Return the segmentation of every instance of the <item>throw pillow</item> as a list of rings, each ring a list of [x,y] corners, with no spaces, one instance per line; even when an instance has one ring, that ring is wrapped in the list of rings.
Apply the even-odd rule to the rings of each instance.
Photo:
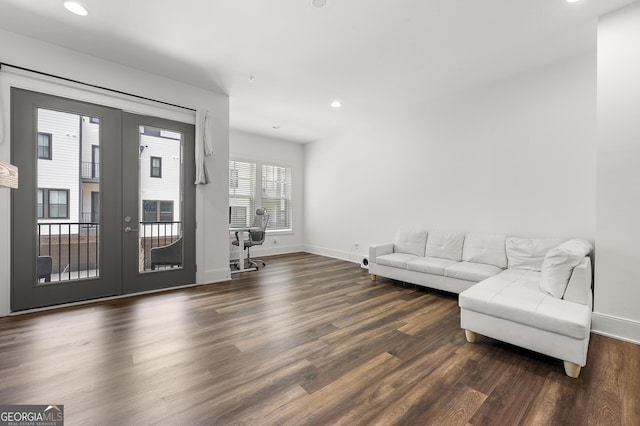
[[[578,265],[582,260],[586,256],[591,252],[592,248],[591,244],[587,241],[578,239],[573,239],[565,242],[547,252],[542,265],[541,276],[539,287],[541,291],[560,299],[563,297],[574,267]]]

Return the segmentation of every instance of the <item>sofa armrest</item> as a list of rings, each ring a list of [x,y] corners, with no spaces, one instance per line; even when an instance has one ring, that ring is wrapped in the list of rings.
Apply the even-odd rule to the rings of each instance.
[[[591,261],[588,256],[583,259],[581,263],[574,268],[566,289],[563,299],[588,306],[592,309],[592,302],[593,298],[592,291],[592,276]]]
[[[376,258],[386,254],[390,254],[394,252],[394,243],[386,243],[382,244],[374,245],[369,247],[369,263],[376,263]]]

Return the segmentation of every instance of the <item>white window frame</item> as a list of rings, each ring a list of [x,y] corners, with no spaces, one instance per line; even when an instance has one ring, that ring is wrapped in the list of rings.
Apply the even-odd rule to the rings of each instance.
[[[287,235],[294,234],[295,230],[294,212],[295,208],[294,191],[293,192],[295,168],[290,164],[254,159],[243,157],[230,157],[228,161],[235,161],[239,162],[252,163],[256,165],[255,199],[255,203],[254,209],[262,208],[262,165],[286,168],[291,171],[291,186],[289,202],[290,206],[290,228],[286,229],[271,229],[267,228],[266,232],[270,235]]]

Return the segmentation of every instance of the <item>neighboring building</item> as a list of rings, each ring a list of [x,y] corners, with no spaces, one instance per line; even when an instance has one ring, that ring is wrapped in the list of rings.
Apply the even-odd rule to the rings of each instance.
[[[98,250],[100,215],[100,119],[92,117],[40,108],[38,112],[37,169],[37,206],[39,255],[53,256],[54,272],[97,269],[99,261]],[[169,244],[182,236],[181,205],[180,189],[182,185],[182,134],[149,127],[140,126],[139,216],[142,264],[148,265],[150,248]],[[141,271],[148,268],[141,266]]]
[[[181,165],[182,161],[182,134],[152,127],[140,126],[140,222],[181,222],[181,213],[180,190],[182,183]],[[180,235],[178,226],[166,226],[155,227],[163,235]],[[149,225],[144,225],[143,235],[149,236],[152,229]]]

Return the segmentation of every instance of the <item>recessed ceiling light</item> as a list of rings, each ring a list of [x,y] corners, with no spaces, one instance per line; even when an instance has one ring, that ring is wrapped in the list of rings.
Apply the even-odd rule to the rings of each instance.
[[[332,100],[331,107],[336,108],[340,108],[341,106],[341,102],[338,100],[334,100],[333,102]]]
[[[275,130],[281,129],[280,128],[280,126],[278,125],[274,125],[271,127]]]
[[[88,12],[86,8],[79,3],[72,1],[65,1],[64,4],[65,8],[71,12],[77,15],[84,16],[88,15]]]
[[[569,3],[575,3],[581,0],[566,0],[568,4]]]
[[[326,0],[312,0],[312,4],[317,8],[323,7],[326,3]]]
[[[253,75],[249,75],[248,77],[248,81],[252,83],[255,81],[255,77]]]

